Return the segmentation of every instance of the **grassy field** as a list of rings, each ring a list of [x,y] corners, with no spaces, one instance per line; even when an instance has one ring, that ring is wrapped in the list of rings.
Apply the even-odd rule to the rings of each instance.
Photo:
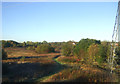
[[[6,69],[2,71],[4,72],[3,75],[3,83],[5,80],[5,82],[9,81],[7,82],[21,82],[32,81],[32,83],[35,79],[45,77],[43,76],[47,76],[53,74],[57,72],[63,68],[61,65],[56,64],[56,62],[52,59],[56,56],[60,55],[60,53],[56,53],[44,54],[38,54],[33,51],[22,49],[24,48],[15,48],[11,49],[13,48],[8,48],[4,50],[8,52],[8,58],[7,60],[3,60],[3,69]]]
[[[3,82],[32,82],[36,83],[43,82],[80,82],[119,82],[119,78],[117,74],[110,74],[106,69],[99,67],[92,66],[85,64],[80,61],[78,61],[76,57],[69,57],[61,56],[61,54],[59,53],[40,54],[38,54],[31,50],[27,50],[23,48],[6,48],[5,50],[8,54],[8,58],[7,60],[3,60]]]

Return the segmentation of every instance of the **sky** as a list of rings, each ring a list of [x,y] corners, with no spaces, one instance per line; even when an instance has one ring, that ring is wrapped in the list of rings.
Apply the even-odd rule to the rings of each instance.
[[[117,2],[3,2],[2,5],[2,39],[5,40],[14,40],[19,42],[30,41],[36,42],[37,41],[41,42],[45,40],[45,41],[52,42],[59,42],[72,40],[76,41],[80,41],[81,39],[86,38],[95,39],[103,41],[105,40],[110,41],[112,40],[113,26],[114,28],[116,14],[117,10]]]

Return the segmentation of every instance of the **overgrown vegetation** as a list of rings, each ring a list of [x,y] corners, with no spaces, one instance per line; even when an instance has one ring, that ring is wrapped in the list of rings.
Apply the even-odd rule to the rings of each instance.
[[[63,42],[50,42],[48,43],[47,41],[39,42],[35,42],[29,41],[21,43],[16,42],[11,40],[9,41],[4,41],[3,39],[2,44],[3,48],[10,47],[23,47],[27,49],[28,50],[33,50],[37,52],[38,53],[44,54],[45,53],[57,52],[61,52],[63,54],[61,55],[68,56],[75,56],[80,60],[82,60],[87,63],[89,61],[90,64],[93,64],[97,62],[99,64],[104,63],[102,62],[106,62],[106,60],[110,54],[110,43],[106,41],[101,42],[100,40],[90,39],[86,38],[88,39],[82,39],[78,42],[73,41]],[[118,58],[120,58],[120,56],[119,49],[120,51],[119,47],[116,52]],[[119,60],[116,61],[119,63]],[[3,49],[3,52],[5,55],[4,51]],[[72,44],[74,43],[77,45]]]
[[[83,61],[84,61],[84,63],[92,65],[96,64],[99,65],[106,63],[107,63],[107,60],[110,55],[110,42],[105,41],[101,42],[100,40],[90,39],[86,38],[88,39],[82,39],[74,46],[75,45],[68,43],[70,42],[65,43],[62,48],[62,54],[65,56],[73,56],[77,57],[78,60]],[[117,56],[118,60],[117,61],[119,65],[120,61],[119,63],[120,56],[120,52],[119,54],[120,48],[119,46],[116,51]]]
[[[35,42],[29,41],[21,43],[16,42],[11,40],[9,41],[4,41],[3,39],[2,44],[3,48],[10,47],[23,47],[27,49],[28,50],[32,50],[37,52],[38,53],[44,54],[45,53],[57,52],[61,52],[63,54],[61,55],[68,56],[76,56],[78,60],[81,60],[87,63],[92,64],[96,63],[100,64],[104,62],[107,62],[108,57],[110,54],[110,43],[106,41],[100,42],[102,41],[94,39],[90,39],[86,38],[88,39],[82,39],[78,42],[73,41],[63,42],[50,42],[48,43],[47,41],[39,42]],[[119,46],[116,52],[117,56],[119,59],[120,57],[120,52],[119,54],[120,48]],[[5,54],[4,50],[3,49],[3,54]],[[118,62],[119,63],[120,63],[118,58],[117,63]],[[73,44],[74,42],[75,44],[75,45]]]
[[[67,82],[72,81],[87,82],[104,82],[119,81],[115,79],[117,79],[117,76],[113,75],[110,76],[108,71],[106,67],[107,60],[110,54],[110,42],[104,41],[101,42],[100,40],[90,39],[86,38],[88,39],[82,39],[78,42],[71,41],[65,42],[49,42],[45,41],[41,42],[33,42],[29,41],[21,43],[16,42],[12,41],[3,41],[3,45],[4,49],[2,53],[3,57],[3,59],[6,59],[8,54],[9,59],[5,60],[1,60],[3,61],[3,80],[6,81],[12,81],[14,80],[18,82],[19,81],[23,81],[21,82],[28,81],[34,81],[38,79],[39,82],[44,80],[46,82],[52,81],[53,82],[63,81]],[[117,57],[120,58],[120,46],[119,46],[116,51]],[[117,62],[120,63],[119,59],[118,58]],[[112,80],[110,79],[115,78]],[[22,74],[24,75],[19,75]]]

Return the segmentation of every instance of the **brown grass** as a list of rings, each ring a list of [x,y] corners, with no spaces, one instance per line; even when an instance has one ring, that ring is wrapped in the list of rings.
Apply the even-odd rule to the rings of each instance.
[[[61,54],[59,53],[41,54],[39,54],[32,50],[27,50],[23,48],[5,48],[5,50],[8,54],[9,59],[10,58],[17,57],[27,56],[25,57],[35,57],[39,56],[39,58],[26,58],[22,60],[20,59],[11,59],[3,60],[3,66],[5,67],[3,71],[7,71],[3,74],[3,82],[7,82],[5,81],[12,82],[33,82],[37,80],[37,82],[73,82],[117,82],[118,80],[117,76],[115,74],[111,74],[107,71],[96,67],[92,67],[83,63],[80,63],[80,61],[78,61],[76,57],[69,57],[61,56],[57,58],[57,61],[61,62],[62,64],[60,64],[53,60],[53,58]],[[65,62],[66,66],[67,67],[63,67],[64,64]],[[43,79],[41,79],[45,77],[46,77],[48,78]],[[6,66],[8,68],[5,70]],[[48,77],[46,76],[50,76]],[[73,66],[70,66],[71,65]]]
[[[70,57],[60,56],[61,57],[57,58],[57,62],[58,61],[63,64],[71,66],[70,68],[66,69],[63,70],[58,73],[55,74],[50,77],[50,78],[43,80],[43,82],[62,82],[60,81],[65,82],[118,82],[118,76],[115,74],[110,74],[110,72],[106,70],[96,67],[91,66],[83,63],[80,63],[77,61],[73,63],[72,61],[66,61],[63,59],[72,60],[76,60],[74,59],[78,60],[74,57]]]
[[[83,67],[78,69],[75,68],[71,68],[62,70],[62,71],[51,76],[49,79],[43,80],[43,82],[61,82],[59,81],[66,82],[117,82],[118,80],[116,79],[118,79],[114,74],[112,75],[108,72],[100,70],[96,68],[84,67],[83,69]]]
[[[46,56],[46,55],[48,56],[51,55],[49,56],[54,55],[60,55],[60,53],[55,53],[43,54],[39,54],[37,53],[33,50],[27,50],[24,48],[5,48],[6,53],[7,51],[8,57],[9,58],[15,57],[26,56]]]
[[[23,48],[5,48],[6,53],[7,51],[8,57],[8,58],[12,58],[11,59],[3,60],[2,59],[3,67],[3,72],[4,70],[3,77],[3,82],[22,82],[26,81],[28,82],[32,81],[32,83],[35,79],[40,78],[41,78],[50,74],[54,74],[57,71],[59,71],[58,67],[60,67],[62,66],[58,66],[54,60],[53,59],[56,55],[60,55],[60,53],[56,53],[44,54],[38,54],[35,52],[31,50],[26,50]],[[37,58],[26,58],[22,60],[17,58],[16,59],[12,59],[14,57],[23,57],[21,56],[33,57],[40,56]]]

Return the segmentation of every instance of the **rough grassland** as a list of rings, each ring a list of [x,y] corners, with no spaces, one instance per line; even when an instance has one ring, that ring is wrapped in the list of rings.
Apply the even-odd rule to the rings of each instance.
[[[33,51],[27,50],[26,50],[23,48],[8,48],[4,50],[9,53],[8,54],[8,58],[7,60],[3,60],[3,82],[30,82],[28,81],[34,82],[34,80],[38,79],[36,78],[41,78],[55,73],[62,69],[62,66],[61,66],[57,64],[56,63],[53,59],[55,56],[60,55],[60,53],[56,53],[44,54],[38,54]]]
[[[60,72],[55,74],[50,77],[47,78],[42,81],[44,82],[118,82],[118,78],[115,74],[111,74],[107,71],[99,68],[91,67],[91,66],[76,62],[74,57],[66,57],[62,56],[60,57],[59,57],[55,60],[58,62],[63,65],[68,65],[69,67],[69,68],[61,70]]]
[[[23,48],[6,48],[5,50],[8,54],[8,58],[7,60],[3,60],[3,82],[32,82],[36,83],[43,82],[116,82],[120,81],[118,79],[119,77],[115,74],[111,74],[106,70],[102,68],[96,67],[92,67],[86,64],[85,64],[81,61],[77,60],[77,58],[73,56],[74,57],[69,57],[61,56],[61,54],[59,53],[41,54],[39,54],[35,52],[32,50],[27,50]]]

